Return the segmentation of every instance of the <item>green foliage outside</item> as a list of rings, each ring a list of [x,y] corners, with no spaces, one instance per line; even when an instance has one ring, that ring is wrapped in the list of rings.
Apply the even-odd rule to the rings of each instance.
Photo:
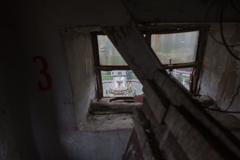
[[[101,76],[103,81],[106,80],[112,80],[112,79],[111,75],[106,72],[101,72]]]

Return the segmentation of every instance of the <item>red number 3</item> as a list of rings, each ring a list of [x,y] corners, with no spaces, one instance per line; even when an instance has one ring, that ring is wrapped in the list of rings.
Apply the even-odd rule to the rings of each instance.
[[[39,89],[45,91],[46,91],[52,88],[52,79],[47,70],[48,70],[48,64],[46,58],[45,58],[41,56],[35,56],[34,58],[33,56],[33,60],[35,63],[39,63],[41,65],[40,74],[45,78],[45,82],[43,82],[39,80],[38,85]]]

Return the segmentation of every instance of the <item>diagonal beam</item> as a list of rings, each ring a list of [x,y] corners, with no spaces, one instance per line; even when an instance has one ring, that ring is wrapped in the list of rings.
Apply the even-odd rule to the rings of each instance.
[[[117,49],[119,50],[121,55],[125,59],[128,64],[136,73],[139,77],[142,77],[139,79],[149,79],[154,76],[153,75],[156,70],[161,68],[161,67],[158,60],[154,58],[154,55],[152,49],[148,46],[143,37],[135,28],[129,27],[105,27],[104,30]],[[151,54],[145,54],[147,53],[145,52],[149,53]],[[135,53],[133,54],[128,54],[130,53]],[[137,69],[134,68],[137,67]]]
[[[163,101],[163,96],[170,103],[172,107],[175,107],[178,112],[187,119],[190,124],[195,127],[195,128],[207,141],[225,159],[240,159],[240,144],[238,139],[234,136],[229,131],[224,128],[214,119],[205,112],[202,108],[200,103],[191,97],[191,95],[182,87],[178,83],[178,82],[171,77],[164,71],[162,66],[157,60],[154,56],[154,53],[150,46],[146,43],[142,35],[138,30],[135,25],[131,25],[127,26],[103,27],[104,32],[106,33],[112,42],[129,65],[131,69],[135,72],[138,77],[143,83],[144,87],[149,86],[145,89],[149,92],[145,92],[147,98],[153,94],[158,95],[157,100],[161,102]],[[166,107],[164,111],[170,106],[163,103],[159,106],[154,107]]]

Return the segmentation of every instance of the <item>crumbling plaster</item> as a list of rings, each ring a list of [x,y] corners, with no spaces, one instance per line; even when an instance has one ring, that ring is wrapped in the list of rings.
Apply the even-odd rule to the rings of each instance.
[[[2,49],[1,56],[8,58],[2,58],[1,69],[2,79],[1,100],[1,124],[0,142],[1,159],[5,160],[32,159],[61,159],[65,160],[73,158],[65,153],[66,149],[73,150],[65,142],[78,134],[76,117],[74,108],[72,104],[71,90],[66,62],[64,58],[65,53],[63,40],[61,36],[61,31],[65,28],[74,26],[103,25],[120,25],[129,22],[127,14],[121,1],[117,0],[106,0],[102,1],[90,0],[86,1],[72,0],[55,0],[51,1],[37,0],[33,1],[29,0],[21,1],[5,1],[1,6],[1,21],[4,25],[1,29],[3,33],[1,39],[4,43],[0,44],[7,49]],[[203,14],[194,8],[199,8],[198,4],[194,7],[190,6],[181,6],[180,13],[186,7],[191,7],[190,11],[179,16],[180,14],[166,15],[173,12],[165,11],[166,6],[175,2],[163,5],[157,1],[151,1],[137,2],[140,9],[133,10],[135,14],[143,14],[147,15],[138,19],[145,21],[156,19],[161,15],[165,17],[158,18],[158,22],[165,22],[166,18],[170,22],[194,22],[198,19],[204,19]],[[48,63],[48,72],[52,76],[53,84],[52,88],[47,92],[39,92],[37,84],[42,75],[39,75],[40,66],[32,61],[34,56],[42,56],[46,58]],[[203,92],[214,96],[215,94],[203,89]],[[201,7],[206,8],[206,0]],[[188,13],[193,11],[191,9],[194,9],[195,15]],[[159,9],[160,5],[164,9]],[[62,142],[60,137],[64,137]],[[216,87],[212,89],[217,91]],[[155,7],[154,11],[151,7]],[[73,152],[77,154],[81,152]],[[73,157],[80,155],[72,155]],[[13,28],[13,32],[10,28]],[[93,152],[88,154],[94,154]],[[215,85],[209,86],[214,87]]]
[[[228,52],[224,46],[218,43],[208,34],[208,40],[207,45],[205,51],[205,56],[203,62],[202,76],[200,79],[200,94],[209,96],[213,98],[216,102],[219,107],[224,110],[228,108],[234,111],[240,111],[240,105],[239,107],[240,99],[240,94],[237,94],[237,89],[240,84],[240,62],[234,59]],[[224,34],[229,44],[235,44],[240,43],[240,23],[225,23],[224,26]],[[212,24],[209,32],[219,41],[222,42],[220,35],[219,23],[214,23],[216,24]],[[239,46],[235,46],[237,47],[232,48],[234,53],[239,57]],[[235,93],[237,96],[232,100],[232,99]],[[232,105],[229,106],[232,101]]]

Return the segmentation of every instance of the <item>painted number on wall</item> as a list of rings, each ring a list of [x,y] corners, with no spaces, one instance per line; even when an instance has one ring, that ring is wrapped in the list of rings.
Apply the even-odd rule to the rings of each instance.
[[[52,87],[52,79],[49,73],[48,72],[48,66],[47,59],[41,56],[35,56],[34,58],[33,56],[33,61],[39,65],[40,65],[40,70],[39,72],[42,78],[38,82],[38,88],[43,91],[46,91],[51,89]]]

